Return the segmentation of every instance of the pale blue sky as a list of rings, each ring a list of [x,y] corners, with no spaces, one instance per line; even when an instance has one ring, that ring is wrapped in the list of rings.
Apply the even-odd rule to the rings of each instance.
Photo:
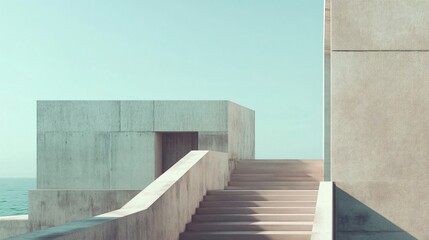
[[[323,0],[250,0],[120,1],[100,0],[46,1],[2,0],[0,4],[0,123],[0,177],[34,177],[36,173],[36,100],[118,100],[231,100],[256,111],[256,158],[322,158],[323,105],[322,100],[323,42]]]

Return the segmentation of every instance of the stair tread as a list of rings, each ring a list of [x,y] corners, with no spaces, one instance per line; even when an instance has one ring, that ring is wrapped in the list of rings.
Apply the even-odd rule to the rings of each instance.
[[[246,221],[248,222],[193,222],[188,224],[205,225],[312,225],[313,223],[314,222],[306,221],[258,221],[252,222]]]
[[[209,234],[213,234],[215,235],[220,234],[218,235],[227,234],[243,234],[262,235],[270,234],[281,235],[296,234],[300,234],[304,235],[311,234],[311,231],[207,231],[205,232],[185,232],[185,234],[200,235]]]

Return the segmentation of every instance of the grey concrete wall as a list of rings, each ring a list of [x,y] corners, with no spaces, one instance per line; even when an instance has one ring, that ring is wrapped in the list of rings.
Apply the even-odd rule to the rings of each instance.
[[[121,208],[123,206],[140,192],[140,190],[31,190],[29,193],[29,210],[30,230],[33,231],[55,226],[73,221],[95,216]]]
[[[255,159],[255,112],[252,110],[241,106],[232,102],[228,102],[228,149],[230,161],[233,168],[236,161],[242,159]]]
[[[158,144],[163,142],[161,133],[170,132],[193,132],[198,133],[198,149],[229,152],[231,159],[236,160],[240,158],[254,158],[254,112],[248,109],[227,101],[38,101],[38,134],[37,138],[38,178],[38,189],[142,189],[160,175],[161,162],[162,156],[171,155],[171,150]],[[185,154],[181,152],[173,163]]]
[[[30,231],[30,226],[28,218],[28,215],[21,215],[17,216],[10,216],[0,217],[0,239],[5,239],[9,237],[25,233],[29,231]]]
[[[332,179],[336,184],[336,217],[337,239],[429,239],[429,205],[425,199],[429,194],[429,160],[429,70],[429,1],[415,0],[406,1],[390,0],[332,0],[332,7],[332,109],[331,129],[332,143]]]
[[[180,233],[185,230],[185,226],[190,220],[196,208],[208,189],[223,189],[228,181],[229,174],[227,154],[214,152],[200,151],[192,151],[169,170],[141,192],[121,209],[87,219],[15,237],[10,239],[89,239],[152,239],[177,240]]]
[[[324,0],[325,7],[324,18],[324,81],[324,142],[324,181],[331,181],[331,130],[330,126],[331,122],[331,0]]]

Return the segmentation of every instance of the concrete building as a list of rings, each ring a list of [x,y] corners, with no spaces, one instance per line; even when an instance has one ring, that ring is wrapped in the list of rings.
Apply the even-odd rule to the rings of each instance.
[[[429,147],[429,34],[429,0],[331,0],[330,9],[331,31],[330,35],[331,41],[327,43],[328,64],[326,86],[326,100],[330,102],[330,124],[330,143],[331,179],[335,182],[336,226],[337,239],[429,239],[429,204],[426,199],[429,194]]]
[[[255,145],[255,115],[254,111],[228,101],[38,101],[37,112],[37,189],[29,192],[29,218],[4,218],[0,225],[15,235],[22,232],[38,230],[93,216],[120,208],[190,151],[199,149],[217,151],[228,153],[229,169],[233,169],[235,162],[239,159],[254,159]]]
[[[0,219],[0,227],[10,236],[29,231],[47,229],[20,236],[26,239],[177,239],[197,239],[202,236],[212,239],[222,239],[219,232],[208,234],[207,229],[218,227],[260,230],[275,229],[291,229],[290,216],[283,213],[292,209],[278,209],[278,199],[290,199],[293,194],[308,194],[297,198],[302,205],[303,199],[312,200],[317,196],[317,203],[306,202],[308,209],[294,204],[293,211],[311,211],[306,214],[294,212],[293,217],[310,220],[312,225],[291,224],[302,229],[296,232],[243,235],[236,238],[230,233],[222,235],[233,239],[283,239],[288,233],[291,239],[349,239],[353,240],[394,239],[429,239],[429,205],[425,197],[429,195],[429,120],[429,0],[325,0],[325,72],[324,76],[325,110],[325,153],[323,162],[290,161],[286,164],[279,162],[244,161],[254,158],[254,112],[248,109],[227,101],[148,101],[38,102],[38,190],[30,192],[30,217],[11,217]],[[246,211],[276,214],[275,219],[283,219],[281,223],[264,225],[259,222],[252,222],[253,228],[236,224],[203,224],[199,222],[218,217],[223,221],[229,216],[192,217],[197,208],[225,203],[212,203],[209,199],[245,199]],[[192,151],[171,168],[176,161],[193,149],[215,150],[220,152]],[[273,221],[272,216],[247,216],[243,219],[258,218]],[[186,233],[185,229],[199,231],[206,227],[205,233]],[[228,194],[245,195],[221,197],[229,190]],[[266,200],[262,204],[248,199]],[[154,179],[170,168],[167,172],[153,182]],[[200,213],[214,210],[200,209]]]

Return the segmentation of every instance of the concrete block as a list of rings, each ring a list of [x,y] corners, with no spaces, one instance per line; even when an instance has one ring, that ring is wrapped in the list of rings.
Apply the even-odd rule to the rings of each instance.
[[[228,102],[228,145],[229,155],[230,159],[236,160],[245,159],[255,159],[255,112],[252,110],[239,105],[232,102]]]
[[[227,131],[227,108],[228,106],[226,101],[155,101],[154,120],[155,124],[154,131],[165,132],[183,131],[187,132],[200,131]]]
[[[28,215],[20,215],[16,216],[6,216],[0,217],[0,239],[4,239],[21,234],[28,233],[26,232],[30,231],[30,227],[28,219]]]
[[[423,0],[409,0],[405,1],[401,0],[332,0],[332,50],[429,50],[429,17],[429,1]]]
[[[111,161],[110,168],[111,173],[110,186],[111,189],[143,189],[155,179],[155,165],[156,161],[155,156],[155,133],[151,132],[118,132],[114,133],[111,133],[111,155],[110,157]]]
[[[331,121],[332,145],[332,176],[335,181],[355,180],[362,179],[366,181],[394,181],[414,179],[418,181],[429,178],[426,170],[429,166],[429,151],[427,147],[429,143],[429,82],[427,78],[429,74],[429,52],[422,53],[410,52],[375,52],[367,53],[357,52],[344,53],[334,52],[332,62],[334,71],[332,73],[332,117]]]
[[[397,231],[394,229],[386,228],[384,224],[397,226],[412,237],[419,239],[428,239],[429,234],[426,224],[429,220],[429,205],[420,200],[429,194],[429,174],[427,170],[429,166],[429,149],[429,82],[427,78],[429,74],[429,52],[332,52],[332,73],[331,146],[332,180],[346,193],[358,201],[365,210],[359,208],[348,209],[343,218],[352,222],[343,229],[364,233],[371,231]],[[341,207],[342,202],[337,202],[337,206]],[[344,206],[353,206],[346,202]],[[382,222],[383,217],[387,222]],[[351,219],[357,219],[354,223]],[[373,217],[378,215],[382,218]]]
[[[153,118],[154,110],[154,101],[121,101],[120,108],[121,127],[121,131],[154,131],[154,116]]]
[[[110,189],[110,134],[101,132],[69,132],[67,133],[59,132],[38,133],[37,172],[37,185],[38,189]]]
[[[29,192],[29,212],[32,231],[38,230],[66,223],[91,217],[119,209],[141,191],[139,190],[33,190]]]
[[[65,131],[120,131],[120,101],[38,101],[37,108],[37,120],[38,132]]]

